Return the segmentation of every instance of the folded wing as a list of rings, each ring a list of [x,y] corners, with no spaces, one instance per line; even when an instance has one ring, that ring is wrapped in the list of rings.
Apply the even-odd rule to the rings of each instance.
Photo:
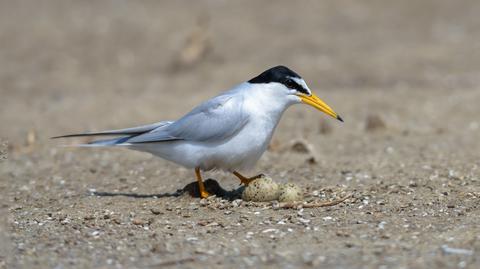
[[[125,141],[125,143],[151,143],[174,140],[183,140],[199,142],[220,141],[231,137],[239,131],[248,121],[248,115],[244,114],[242,109],[243,103],[243,96],[239,95],[221,95],[207,101],[197,107],[180,119],[166,126],[160,127],[148,132],[131,138]]]

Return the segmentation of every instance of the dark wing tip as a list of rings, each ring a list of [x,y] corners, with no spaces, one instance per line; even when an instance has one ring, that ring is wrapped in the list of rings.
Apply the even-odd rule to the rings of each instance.
[[[59,136],[55,136],[49,138],[51,139],[55,139],[62,138],[73,137],[76,135],[63,135]]]
[[[121,133],[112,133],[102,132],[100,133],[87,133],[71,134],[58,136],[50,137],[50,139],[66,138],[77,137],[97,136],[107,136],[124,135]]]

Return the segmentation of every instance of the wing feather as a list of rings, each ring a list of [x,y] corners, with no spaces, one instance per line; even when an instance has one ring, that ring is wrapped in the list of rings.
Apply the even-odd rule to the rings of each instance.
[[[170,124],[173,122],[171,121],[163,121],[157,123],[122,129],[102,131],[101,132],[97,132],[81,133],[65,135],[52,137],[52,139],[61,138],[75,137],[94,136],[107,136],[130,135],[137,135],[151,131]]]
[[[248,116],[243,111],[243,95],[224,94],[216,97],[205,102],[197,107],[180,119],[166,126],[155,129],[149,132],[131,138],[126,141],[128,143],[148,143],[175,140],[183,140],[200,142],[215,141],[219,141],[227,139],[237,133],[248,121]]]

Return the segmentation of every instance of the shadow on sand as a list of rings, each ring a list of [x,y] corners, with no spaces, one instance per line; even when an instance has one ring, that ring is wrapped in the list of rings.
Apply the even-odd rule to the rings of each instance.
[[[193,197],[200,197],[198,185],[196,181],[188,184],[182,189],[177,190],[176,192],[171,193],[149,194],[128,193],[116,192],[101,192],[95,191],[88,194],[101,197],[107,197],[122,196],[127,197],[144,199],[151,198],[158,199],[156,198],[173,197],[178,197],[183,195],[188,194]],[[244,189],[244,185],[238,188],[230,191],[223,189],[217,181],[213,179],[208,179],[203,182],[208,193],[230,200],[240,199],[242,193]]]

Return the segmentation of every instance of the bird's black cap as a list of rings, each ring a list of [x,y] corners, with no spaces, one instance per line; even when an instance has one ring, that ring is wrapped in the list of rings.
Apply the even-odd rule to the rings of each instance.
[[[257,84],[262,83],[268,83],[273,82],[284,83],[285,80],[290,77],[293,78],[301,78],[298,74],[288,68],[284,66],[279,65],[271,68],[265,71],[264,72],[248,81],[249,83],[253,83]]]
[[[291,78],[297,78],[302,79],[299,75],[290,69],[284,66],[279,65],[271,68],[265,71],[256,77],[248,81],[249,83],[256,84],[266,84],[274,82],[280,83],[291,89],[294,89],[302,93],[307,95],[311,95],[308,89],[305,88],[294,80]]]

